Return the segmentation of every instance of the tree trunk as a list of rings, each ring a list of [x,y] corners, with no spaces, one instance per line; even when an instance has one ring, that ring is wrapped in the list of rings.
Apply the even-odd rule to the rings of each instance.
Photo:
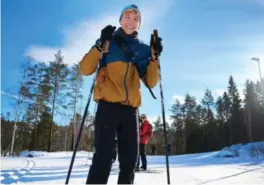
[[[12,138],[11,147],[11,152],[10,150],[11,155],[13,155],[14,147],[15,137],[17,126],[18,119],[19,115],[20,104],[22,103],[21,100],[21,95],[19,95],[19,98],[17,102],[17,107],[16,111],[15,122],[13,130]]]
[[[75,146],[77,131],[76,120],[76,106],[77,102],[78,90],[78,84],[76,81],[75,91],[74,102],[74,106],[73,121],[73,125],[72,140],[72,151],[74,150]]]
[[[53,122],[54,112],[55,107],[56,95],[58,86],[57,82],[58,84],[57,79],[58,78],[56,75],[55,86],[53,96],[52,111],[51,119],[50,124],[49,137],[48,146],[48,150],[46,151],[50,152],[51,150],[51,143],[53,135],[52,137],[53,126]]]
[[[246,105],[246,109],[247,121],[248,138],[249,142],[253,142],[252,132],[252,128],[251,115],[250,109],[249,105]]]
[[[34,131],[33,135],[33,139],[32,144],[33,144],[32,149],[35,150],[36,148],[37,133],[37,125],[38,121],[39,107],[39,95],[37,95],[37,108],[35,116]]]

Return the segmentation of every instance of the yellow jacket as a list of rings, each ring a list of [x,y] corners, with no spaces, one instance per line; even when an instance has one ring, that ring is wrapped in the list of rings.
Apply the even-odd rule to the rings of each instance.
[[[94,101],[103,100],[110,102],[117,102],[134,107],[138,107],[141,105],[140,79],[135,63],[130,61],[126,61],[123,54],[121,54],[122,50],[116,46],[114,41],[107,42],[104,51],[106,55],[104,61],[106,61],[105,64],[99,70],[96,77],[96,81],[94,89]],[[100,60],[101,52],[94,46],[88,53],[86,53],[80,63],[80,71],[82,75],[89,75],[93,74],[96,70]],[[145,78],[147,85],[151,88],[155,87],[158,81],[158,61],[149,61],[148,57],[148,64],[146,69]],[[150,47],[142,43],[129,38],[131,42],[131,48],[134,48],[135,53],[142,59],[142,54],[140,57],[139,53],[147,49],[150,51]],[[146,85],[143,79],[141,79],[144,84]]]

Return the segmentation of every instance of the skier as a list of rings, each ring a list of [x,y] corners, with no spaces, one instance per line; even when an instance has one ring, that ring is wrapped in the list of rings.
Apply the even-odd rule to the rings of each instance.
[[[140,11],[136,5],[128,5],[121,11],[120,20],[121,27],[116,30],[116,27],[109,25],[101,30],[101,36],[87,54],[83,58],[80,63],[80,70],[83,75],[92,75],[97,69],[99,63],[99,68],[96,77],[96,81],[94,89],[94,100],[99,103],[95,117],[95,139],[94,141],[96,150],[93,156],[92,162],[87,179],[86,184],[106,184],[108,180],[112,164],[112,153],[115,146],[115,135],[117,132],[118,144],[118,156],[120,172],[118,178],[118,184],[132,184],[134,180],[134,173],[137,161],[138,151],[138,108],[141,104],[140,83],[140,79],[149,88],[154,88],[158,81],[158,62],[156,56],[162,52],[161,38],[157,38],[151,39],[150,47],[139,40],[137,31],[140,26],[141,19],[141,15]],[[124,47],[128,48],[132,51],[133,57],[128,56],[128,52],[126,52]],[[100,60],[101,52],[103,52],[102,58]],[[122,40],[123,44],[120,44]]]
[[[148,141],[152,136],[152,126],[147,119],[147,116],[144,114],[143,114],[139,117],[141,118],[140,135],[140,139],[139,150],[140,156],[138,156],[138,160],[137,164],[136,171],[139,171],[140,169],[144,171],[147,170],[147,165],[146,150],[146,146],[148,142]],[[139,170],[140,161],[140,157],[141,159],[142,165]]]

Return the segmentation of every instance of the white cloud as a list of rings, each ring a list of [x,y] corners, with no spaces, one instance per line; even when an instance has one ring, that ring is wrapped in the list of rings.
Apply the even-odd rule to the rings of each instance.
[[[184,95],[180,95],[177,94],[173,95],[172,99],[172,103],[175,103],[176,99],[179,100],[180,103],[183,104],[185,100]]]
[[[149,115],[147,117],[150,123],[152,123],[156,121],[158,117],[159,116],[160,116],[161,120],[161,121],[163,124],[162,115]],[[169,126],[172,122],[172,120],[170,118],[169,114],[168,114],[165,119],[167,120],[165,121],[169,123]]]
[[[227,89],[216,89],[212,91],[213,93],[213,97],[214,95],[215,100],[216,102],[216,100],[219,96],[223,96],[224,92],[227,92]],[[240,98],[243,99],[244,99],[245,95],[244,97],[244,89],[246,89],[242,86],[237,86],[237,87],[239,94]]]
[[[221,88],[213,90],[213,92],[212,93],[215,98],[219,98],[218,97],[223,95],[226,90],[224,89],[219,89]]]
[[[94,19],[83,20],[66,27],[62,30],[63,38],[63,45],[54,47],[46,46],[35,44],[30,45],[25,51],[25,55],[30,57],[37,61],[48,62],[54,60],[54,56],[56,52],[60,49],[64,57],[64,62],[70,65],[76,63],[81,60],[85,53],[87,53],[91,47],[95,42],[98,37],[99,39],[101,29],[110,24],[119,27],[119,13],[113,14],[106,13]],[[146,42],[149,42],[150,34],[157,24],[157,19],[163,17],[170,8],[173,1],[171,0],[167,0],[164,2],[161,0],[155,0],[150,3],[141,5],[139,2],[139,5],[143,18],[140,31],[139,31],[141,39]],[[155,10],[159,9],[158,14]]]
[[[151,122],[152,123],[156,121],[158,116],[156,115],[148,115],[147,117],[150,123]]]
[[[116,23],[117,19],[117,15],[113,16],[103,16],[98,18],[94,20],[83,21],[72,27],[65,28],[62,32],[64,37],[64,42],[63,46],[57,47],[53,47],[37,45],[33,45],[29,46],[26,50],[25,55],[33,58],[34,60],[48,62],[54,60],[54,56],[56,52],[60,49],[64,57],[64,62],[70,65],[76,63],[81,60],[85,53],[89,50],[96,40],[100,35],[100,30],[106,25]]]
[[[238,88],[239,94],[241,99],[243,100],[245,98],[244,91],[245,87],[241,86],[236,87]]]

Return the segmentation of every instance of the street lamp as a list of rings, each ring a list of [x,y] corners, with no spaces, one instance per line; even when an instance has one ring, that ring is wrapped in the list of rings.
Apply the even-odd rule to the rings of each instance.
[[[253,140],[252,126],[251,121],[251,115],[250,108],[250,104],[247,104],[246,102],[245,107],[246,112],[245,112],[247,117],[248,127],[249,131],[248,129],[248,136],[251,143]],[[260,81],[260,85],[262,80],[260,65],[260,59],[255,57],[252,57],[251,60],[256,61],[258,64],[259,71]],[[261,90],[262,92],[262,87]],[[261,88],[261,85],[260,86]]]
[[[260,59],[255,57],[252,58],[253,61],[257,61],[259,70],[260,82],[261,83],[262,78],[260,66]]]
[[[263,85],[261,72],[260,65],[260,60],[261,59],[254,57],[251,59],[258,62],[259,73],[260,79],[260,84],[259,82],[260,86],[260,91],[263,98],[264,96],[264,85]],[[262,104],[263,109],[264,111],[264,101]]]

